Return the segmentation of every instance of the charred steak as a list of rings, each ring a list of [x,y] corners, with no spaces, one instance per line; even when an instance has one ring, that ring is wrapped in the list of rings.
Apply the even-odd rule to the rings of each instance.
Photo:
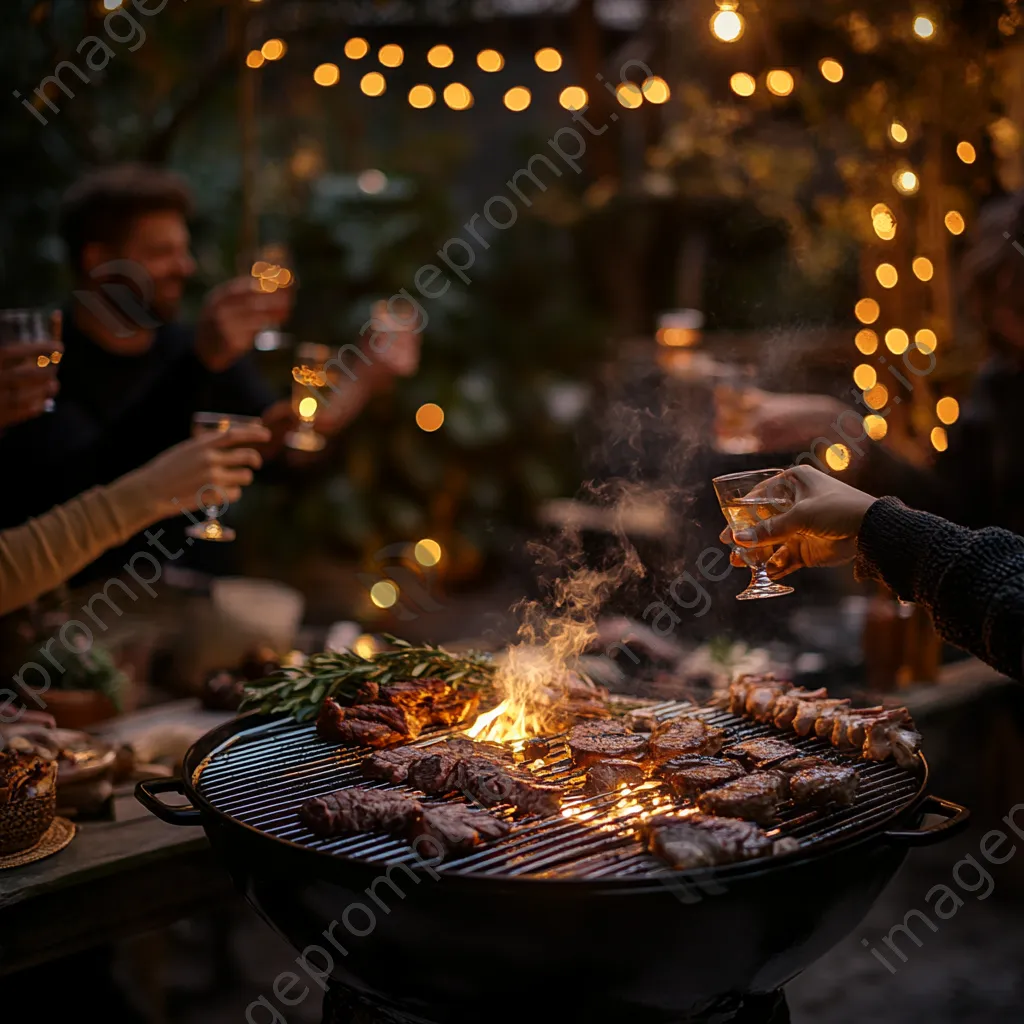
[[[744,819],[766,824],[775,819],[779,806],[785,797],[786,786],[782,776],[771,772],[756,772],[702,793],[697,799],[698,808],[705,814]]]
[[[422,811],[422,804],[404,794],[355,788],[330,793],[308,800],[301,805],[298,812],[301,821],[318,836],[329,837],[353,831],[382,831],[394,834],[403,832]]]
[[[684,755],[715,755],[721,750],[726,738],[724,730],[709,725],[699,718],[684,716],[660,724],[653,732],[649,744],[649,755],[656,761],[664,761]]]
[[[684,818],[660,816],[649,820],[644,831],[647,848],[660,859],[674,868],[682,869],[715,866],[787,852],[794,848],[794,840],[772,841],[755,825],[747,821],[700,815],[694,815]]]
[[[846,807],[853,803],[859,780],[857,773],[852,767],[834,764],[817,757],[806,757],[780,764],[777,770],[787,777],[790,797],[797,803],[824,804],[835,803]]]
[[[420,817],[413,821],[409,829],[409,837],[413,840],[421,836],[428,836],[440,846],[442,855],[467,851],[487,840],[501,838],[510,831],[510,825],[483,811],[472,809],[462,803],[426,808]]]
[[[405,782],[411,765],[424,756],[428,751],[423,748],[403,746],[373,753],[364,758],[360,765],[364,775],[370,778],[382,779],[395,784]]]
[[[646,773],[642,766],[633,761],[609,759],[599,761],[591,765],[587,770],[583,793],[587,795],[595,795],[616,790],[621,786],[639,785],[645,781]]]
[[[746,774],[745,768],[735,760],[701,756],[693,756],[672,760],[661,766],[658,773],[667,784],[677,798],[691,799],[705,791],[722,785]]]
[[[767,737],[747,740],[729,747],[723,752],[728,756],[740,759],[756,768],[762,768],[783,760],[799,756],[799,751],[791,744],[782,740]]]

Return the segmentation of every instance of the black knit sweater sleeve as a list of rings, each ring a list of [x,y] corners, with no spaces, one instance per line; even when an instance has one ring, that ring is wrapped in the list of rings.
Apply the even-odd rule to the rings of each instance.
[[[903,600],[916,602],[928,610],[941,637],[973,653],[1003,673],[1017,679],[1024,679],[1024,538],[998,528],[970,530],[929,514],[908,509],[896,498],[888,497],[876,501],[868,510],[860,531],[856,569],[857,577],[882,580]]]

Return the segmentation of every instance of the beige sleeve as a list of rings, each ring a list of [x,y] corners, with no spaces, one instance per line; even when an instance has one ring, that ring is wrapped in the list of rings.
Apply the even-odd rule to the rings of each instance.
[[[95,488],[37,518],[32,519],[21,526],[0,532],[0,615],[22,606],[68,579],[108,549],[124,542],[160,517],[148,495],[144,477],[137,471],[121,478],[108,486]]]

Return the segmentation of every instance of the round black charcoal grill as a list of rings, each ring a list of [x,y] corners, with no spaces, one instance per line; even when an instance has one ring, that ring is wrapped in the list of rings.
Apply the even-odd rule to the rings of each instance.
[[[564,786],[562,816],[516,819],[508,836],[440,864],[425,861],[404,841],[372,833],[319,839],[298,820],[297,809],[308,798],[353,786],[407,792],[433,804],[411,788],[367,780],[358,765],[368,751],[328,744],[307,724],[249,714],[217,728],[197,742],[184,758],[184,779],[141,783],[136,794],[155,814],[175,824],[201,824],[246,898],[300,952],[301,967],[318,985],[329,981],[435,1024],[522,1020],[532,1005],[573,1020],[618,1021],[641,1012],[650,1021],[699,1020],[727,999],[775,991],[856,927],[912,847],[942,840],[967,822],[967,810],[927,794],[927,766],[923,758],[917,770],[851,758],[818,739],[797,737],[718,709],[667,702],[652,708],[661,720],[689,714],[726,729],[730,742],[770,735],[789,740],[800,752],[853,765],[861,778],[854,805],[844,809],[785,806],[770,836],[797,838],[801,848],[792,854],[709,869],[674,871],[643,850],[637,836],[645,818],[671,808],[668,792],[657,786],[587,798],[581,792],[584,773],[570,762],[563,737],[555,738],[537,778]],[[174,791],[187,795],[189,807],[168,807],[155,794]],[[447,730],[418,740],[425,747],[451,735]],[[926,811],[942,815],[940,823],[921,828]],[[490,810],[513,821],[510,807]]]

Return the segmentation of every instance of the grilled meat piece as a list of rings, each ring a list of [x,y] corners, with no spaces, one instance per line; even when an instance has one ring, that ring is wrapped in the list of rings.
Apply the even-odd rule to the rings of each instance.
[[[429,706],[429,718],[430,724],[446,726],[452,726],[468,720],[476,716],[480,702],[480,693],[459,690],[440,697],[432,701]]]
[[[864,758],[871,760],[885,760],[891,755],[903,768],[913,768],[919,760],[919,753],[921,738],[907,709],[897,708],[890,711],[888,715],[872,723],[868,728],[862,750]]]
[[[684,755],[715,755],[721,750],[726,738],[725,730],[707,725],[702,719],[683,715],[660,724],[652,734],[649,744],[649,754],[655,761],[664,761]]]
[[[783,777],[774,772],[756,772],[702,793],[697,799],[698,808],[705,814],[744,819],[766,824],[775,819],[779,806],[785,797],[785,783]]]
[[[643,735],[624,732],[587,733],[580,735],[574,730],[569,739],[569,749],[573,761],[577,766],[588,767],[603,760],[636,759],[643,757],[649,743]]]
[[[823,804],[834,803],[847,807],[853,803],[859,780],[857,773],[852,767],[830,763],[820,758],[808,757],[794,759],[779,766],[777,770],[786,776],[789,796],[797,803]]]
[[[694,815],[684,818],[661,816],[651,819],[644,828],[647,849],[673,868],[684,869],[722,865],[772,855],[783,842],[787,844],[780,852],[788,852],[792,847],[791,839],[774,843],[757,826],[747,821],[700,815]]]
[[[544,816],[557,813],[561,805],[561,790],[558,786],[536,782],[531,776],[510,771],[483,758],[475,757],[462,761],[458,768],[457,787],[486,807],[501,803],[509,803],[522,813]]]
[[[526,739],[522,751],[523,759],[528,762],[544,758],[550,753],[550,743],[545,739],[538,737]]]
[[[438,844],[445,854],[465,852],[488,840],[501,838],[510,831],[510,825],[485,812],[473,809],[463,804],[451,804],[442,806],[426,808],[420,816],[411,822],[408,833],[410,839],[414,840],[421,836],[428,836]]]
[[[353,788],[330,793],[308,800],[301,805],[298,812],[301,821],[318,836],[329,837],[353,831],[382,831],[394,834],[404,832],[422,811],[422,805],[414,799],[399,793]]]
[[[327,698],[321,707],[316,725],[317,734],[328,741],[349,744],[363,745],[380,748],[418,735],[422,724],[413,716],[407,716],[401,709],[375,704],[366,704],[343,706],[332,698]]]
[[[444,680],[433,678],[393,682],[379,686],[377,701],[397,707],[410,708],[418,708],[444,697],[452,690]]]
[[[370,778],[382,779],[395,784],[406,781],[410,767],[416,761],[422,758],[426,752],[422,747],[403,746],[373,753],[364,758],[361,764],[361,769],[364,775]]]
[[[792,683],[784,681],[775,680],[774,676],[769,675],[744,675],[735,680],[730,684],[728,694],[729,702],[728,706],[730,711],[736,714],[749,714],[747,708],[748,701],[755,690],[765,689],[773,691],[777,695],[785,692],[792,687]]]
[[[778,696],[775,701],[773,709],[774,715],[772,721],[777,728],[786,729],[793,726],[801,702],[827,698],[827,691],[824,687],[813,691],[808,691],[801,687],[796,687]]]
[[[425,754],[410,764],[407,775],[407,781],[410,786],[430,795],[442,795],[456,791],[459,787],[460,777],[459,771],[465,759],[450,753],[443,752],[436,754]]]
[[[724,752],[726,756],[741,759],[753,767],[758,768],[763,768],[779,761],[798,756],[799,752],[793,745],[785,741],[769,737],[750,739],[728,747]]]
[[[646,777],[646,772],[642,766],[633,761],[610,759],[597,762],[588,768],[583,793],[587,795],[594,795],[614,791],[622,785],[634,786],[643,783]]]
[[[623,719],[629,727],[631,731],[652,732],[658,727],[659,723],[658,717],[654,712],[644,708],[639,708],[631,711],[626,714]]]
[[[676,797],[683,799],[693,798],[705,791],[722,785],[746,774],[745,768],[736,760],[710,757],[695,756],[672,760],[663,765],[658,773],[665,781]]]

